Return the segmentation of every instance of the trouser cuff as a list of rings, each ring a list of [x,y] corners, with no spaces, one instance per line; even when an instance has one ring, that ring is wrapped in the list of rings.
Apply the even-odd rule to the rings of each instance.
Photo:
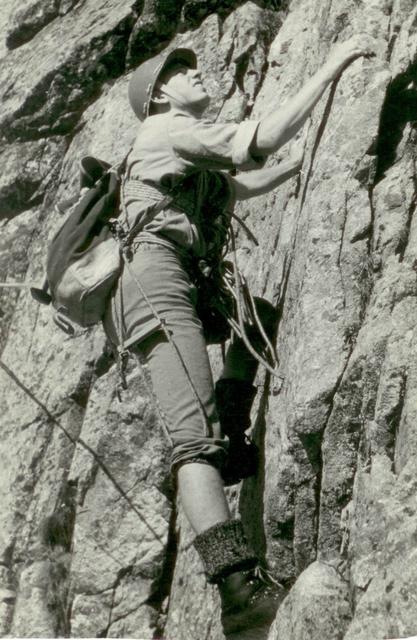
[[[245,536],[242,525],[241,520],[233,520],[217,524],[211,527],[197,536],[194,541],[194,545],[202,560],[208,583],[218,583],[224,578],[230,574],[238,571],[248,570],[257,565],[258,561],[256,555],[250,547]]]

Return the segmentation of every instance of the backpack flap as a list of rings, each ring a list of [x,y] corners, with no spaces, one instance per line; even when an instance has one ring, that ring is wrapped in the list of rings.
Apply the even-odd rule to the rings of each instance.
[[[30,287],[30,292],[33,299],[42,304],[49,305],[52,301],[52,296],[48,293],[49,285],[47,278],[45,278],[43,284],[41,288],[34,287]]]
[[[100,321],[104,313],[107,301],[111,291],[121,271],[121,260],[118,243],[110,234],[105,240],[91,246],[88,250],[84,251],[79,259],[72,262],[63,273],[55,292],[54,305],[60,313],[64,314],[74,322],[84,327],[92,325]]]
[[[119,249],[106,223],[112,217],[118,217],[121,176],[119,171],[109,170],[109,164],[88,156],[81,161],[81,183],[86,191],[74,206],[67,219],[53,240],[49,249],[47,261],[47,277],[54,306],[69,319],[83,326],[89,326],[100,321],[105,310],[108,296],[117,279],[121,269],[121,259]]]
[[[80,162],[80,191],[84,188],[92,188],[103,175],[111,169],[111,165],[108,163],[92,156],[84,156]]]

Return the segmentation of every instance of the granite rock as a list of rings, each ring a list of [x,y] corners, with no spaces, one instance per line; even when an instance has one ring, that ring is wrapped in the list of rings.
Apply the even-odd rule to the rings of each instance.
[[[342,577],[335,566],[314,561],[299,576],[290,593],[281,604],[277,618],[271,628],[268,640],[283,640],[289,638],[296,640],[312,640],[326,638],[341,640],[345,637],[345,632],[351,618],[350,594],[348,581]]]
[[[79,161],[87,152],[114,163],[122,159],[133,141],[137,124],[126,97],[132,67],[169,44],[195,47],[212,101],[208,116],[221,119],[262,118],[294,94],[326,58],[332,44],[364,31],[372,40],[375,58],[356,60],[318,104],[299,137],[306,145],[303,173],[270,194],[239,204],[237,211],[259,239],[258,248],[238,229],[238,259],[254,294],[268,297],[276,306],[280,381],[260,371],[256,380],[258,391],[252,414],[252,434],[262,451],[259,475],[227,491],[234,516],[240,515],[253,546],[288,592],[270,632],[270,639],[366,640],[416,635],[415,495],[417,343],[415,324],[417,291],[416,156],[417,8],[412,0],[329,1],[324,0],[180,2],[109,0],[27,2],[23,8],[4,0],[0,19],[2,174],[0,182],[0,275],[1,281],[42,282],[47,244],[63,219],[53,205],[77,193]],[[1,289],[1,358],[16,379],[1,370],[0,515],[0,636],[5,637],[123,637],[220,640],[222,636],[217,590],[205,583],[201,565],[192,545],[193,533],[178,510],[169,471],[169,455],[149,388],[147,372],[130,363],[130,384],[121,404],[116,398],[117,374],[114,357],[99,328],[77,329],[73,337],[60,333],[48,308],[38,306],[24,290]],[[215,347],[209,351],[216,376],[220,369],[221,356]],[[266,162],[277,163],[291,150],[289,144]]]

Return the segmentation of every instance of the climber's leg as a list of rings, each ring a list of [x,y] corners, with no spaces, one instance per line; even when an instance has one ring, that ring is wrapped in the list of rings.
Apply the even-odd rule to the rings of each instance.
[[[124,286],[123,295],[125,323],[129,332],[133,333],[137,327],[153,317],[153,308],[165,324],[166,331],[159,330],[138,343],[135,350],[142,363],[146,365],[151,377],[153,390],[166,432],[172,446],[172,468],[174,472],[184,464],[191,462],[201,462],[220,469],[227,458],[228,440],[222,436],[215,403],[213,379],[201,324],[194,307],[190,280],[176,251],[163,245],[140,244],[135,254],[132,267],[148,299],[139,293],[135,280],[125,273],[123,279]]]
[[[179,494],[186,517],[197,534],[213,526],[226,521],[230,519],[230,511],[225,497],[222,478],[218,470],[212,466],[196,462],[185,464],[179,468],[177,473]]]
[[[165,321],[169,336],[161,330],[155,332],[139,343],[135,350],[141,362],[146,365],[152,380],[152,387],[166,433],[172,446],[172,469],[177,478],[179,494],[186,516],[197,533],[230,518],[219,469],[223,467],[227,456],[228,440],[222,436],[215,403],[212,375],[201,324],[193,306],[189,279],[175,253],[166,247],[148,246],[138,249],[138,277],[153,306]],[[133,284],[130,290],[126,291],[126,307],[134,290]],[[149,312],[147,305],[143,304],[142,318]]]
[[[233,484],[256,473],[258,462],[258,450],[255,444],[246,437],[245,432],[250,426],[250,412],[256,393],[256,388],[253,383],[259,363],[247,349],[242,339],[234,339],[228,349],[223,372],[215,387],[217,409],[223,433],[228,436],[230,444],[228,461],[222,473],[226,485]],[[272,341],[276,323],[276,310],[270,303],[262,299],[255,299],[257,311],[268,337]],[[248,328],[248,334],[249,338],[255,349],[261,349],[263,342],[262,337],[257,330]]]
[[[246,539],[241,522],[237,520],[230,520],[213,526],[196,536],[194,545],[202,561],[208,582],[218,586],[222,607],[222,623],[225,634],[235,633],[241,630],[265,628],[270,625],[275,616],[278,605],[286,593],[283,588],[272,582],[267,573],[259,569],[257,556],[251,548]]]

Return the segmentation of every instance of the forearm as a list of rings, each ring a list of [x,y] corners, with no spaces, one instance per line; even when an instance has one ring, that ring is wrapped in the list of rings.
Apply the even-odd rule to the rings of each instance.
[[[282,107],[268,115],[260,122],[253,145],[252,152],[254,156],[259,155],[267,155],[277,150],[296,134],[312,111],[333,78],[333,74],[331,74],[327,66],[323,67],[307,82],[303,88]]]
[[[253,155],[267,155],[275,151],[288,141],[299,130],[330,83],[337,78],[350,63],[358,57],[374,55],[370,46],[363,42],[364,36],[357,36],[345,42],[335,46],[327,61],[314,75],[297,94],[284,105],[273,112],[260,122],[251,150]]]
[[[232,178],[234,184],[236,200],[244,200],[252,197],[261,195],[275,188],[298,173],[301,167],[300,163],[295,163],[289,160],[277,165],[270,167],[243,173]]]

